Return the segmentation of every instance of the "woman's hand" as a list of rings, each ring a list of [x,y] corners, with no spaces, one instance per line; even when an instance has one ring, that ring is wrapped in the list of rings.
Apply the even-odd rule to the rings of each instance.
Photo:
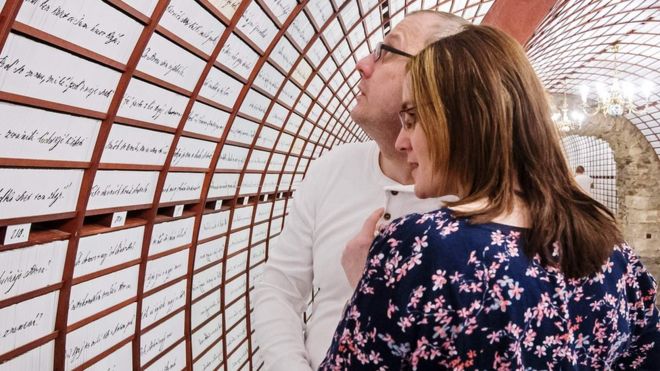
[[[364,269],[368,252],[375,235],[378,221],[384,213],[384,208],[379,208],[368,217],[364,223],[362,228],[347,244],[341,256],[341,263],[347,278],[351,287],[355,288],[361,277]]]

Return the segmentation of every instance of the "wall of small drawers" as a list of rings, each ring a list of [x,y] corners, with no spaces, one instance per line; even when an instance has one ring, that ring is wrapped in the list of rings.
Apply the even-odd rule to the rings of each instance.
[[[368,139],[349,117],[359,81],[356,62],[370,52],[390,28],[390,19],[403,19],[405,1],[273,0],[0,0],[0,370],[132,370],[235,370],[260,368],[259,349],[251,337],[252,293],[270,248],[282,229],[290,199],[311,161],[335,145]],[[491,1],[470,1],[450,10],[478,22],[488,10]]]

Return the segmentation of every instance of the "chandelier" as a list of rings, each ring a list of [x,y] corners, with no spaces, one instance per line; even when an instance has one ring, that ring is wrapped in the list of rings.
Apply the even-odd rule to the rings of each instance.
[[[553,114],[552,118],[555,123],[560,131],[560,132],[565,133],[572,131],[577,130],[581,127],[581,123],[584,117],[581,113],[573,111],[569,114],[566,93],[566,86],[564,80],[564,89],[563,100],[562,105],[558,107],[560,111]]]
[[[649,99],[652,88],[652,84],[646,80],[642,85],[639,94],[644,97],[644,102],[640,109],[634,102],[634,97],[637,92],[631,83],[619,80],[617,53],[619,48],[618,44],[614,44],[611,49],[614,56],[614,74],[609,88],[603,83],[595,83],[595,89],[597,94],[597,98],[595,104],[590,104],[588,99],[590,90],[589,86],[583,85],[581,88],[582,108],[585,113],[591,116],[601,113],[606,116],[619,117],[626,113],[633,113],[638,114],[646,112],[649,105]]]

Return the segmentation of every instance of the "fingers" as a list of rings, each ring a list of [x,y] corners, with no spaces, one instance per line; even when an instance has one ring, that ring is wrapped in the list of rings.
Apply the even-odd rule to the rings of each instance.
[[[364,236],[369,238],[373,237],[376,231],[377,223],[384,213],[384,208],[379,208],[372,213],[365,221],[362,228],[360,234]]]

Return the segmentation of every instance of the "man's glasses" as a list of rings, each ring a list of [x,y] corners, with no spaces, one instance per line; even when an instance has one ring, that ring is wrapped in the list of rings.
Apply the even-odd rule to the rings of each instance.
[[[417,107],[413,106],[402,110],[398,113],[401,124],[404,131],[410,131],[414,129],[417,122]]]
[[[379,60],[382,56],[383,52],[383,50],[395,54],[409,58],[411,58],[414,56],[403,51],[383,43],[384,42],[379,42],[376,46],[372,54],[374,61],[375,62]]]

